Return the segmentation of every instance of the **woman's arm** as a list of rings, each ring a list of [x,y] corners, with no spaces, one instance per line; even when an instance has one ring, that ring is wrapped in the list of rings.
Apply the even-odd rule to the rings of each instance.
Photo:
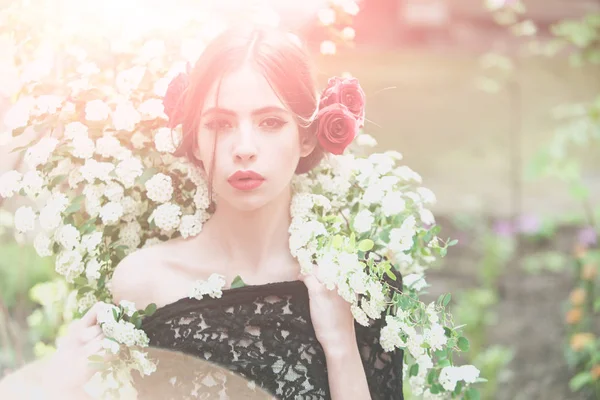
[[[343,399],[353,399],[366,400],[371,399],[369,387],[361,358],[356,341],[355,339],[353,342],[341,343],[334,347],[324,348],[326,359],[330,392],[332,400]]]

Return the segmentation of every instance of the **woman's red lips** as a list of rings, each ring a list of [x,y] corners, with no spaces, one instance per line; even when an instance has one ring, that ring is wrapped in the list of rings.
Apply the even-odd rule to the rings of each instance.
[[[239,190],[252,190],[260,186],[264,182],[265,178],[261,175],[256,172],[252,171],[237,171],[229,177],[228,182],[235,188]]]

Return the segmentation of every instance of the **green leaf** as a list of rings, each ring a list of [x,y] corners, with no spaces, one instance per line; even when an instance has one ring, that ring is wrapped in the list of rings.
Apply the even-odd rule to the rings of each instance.
[[[365,252],[370,250],[374,247],[374,243],[372,240],[368,239],[364,239],[358,243],[358,249],[361,251]]]
[[[462,352],[467,352],[470,348],[470,344],[467,338],[462,336],[460,337],[459,338],[457,344],[459,348]]]
[[[478,390],[472,387],[468,389],[465,394],[465,399],[468,400],[479,400],[480,398],[480,394]]]
[[[457,241],[459,240],[455,239],[451,241],[446,245],[449,247],[456,245],[459,242]]]
[[[409,372],[409,376],[416,376],[418,375],[419,367],[418,363],[416,363],[412,365]]]
[[[440,360],[437,364],[438,367],[442,368],[451,366],[450,360],[446,359]]]
[[[83,200],[86,197],[83,195],[78,195],[80,196],[75,197],[68,208],[63,213],[67,215],[71,214],[80,210]]]
[[[240,276],[238,274],[233,280],[231,284],[231,287],[232,289],[247,286]]]
[[[144,185],[147,180],[148,180],[158,172],[157,168],[151,167],[153,168],[148,168],[143,172],[141,176],[137,178],[137,183],[140,185]]]
[[[459,395],[461,392],[463,388],[463,383],[462,381],[458,381],[456,385],[455,390],[453,392],[454,395]]]
[[[156,311],[157,307],[155,303],[151,303],[145,308],[144,313],[145,316],[151,316]]]
[[[94,289],[88,286],[84,286],[86,287],[83,287],[78,290],[78,294],[81,295],[85,294],[86,293],[94,290]]]
[[[113,316],[115,321],[118,321],[119,319],[119,315],[117,311],[113,308],[112,311]]]
[[[385,271],[386,275],[391,279],[394,281],[398,280],[397,279],[396,275],[390,270],[392,269],[387,268]]]
[[[343,237],[340,235],[335,235],[332,240],[332,245],[335,249],[339,249],[342,247],[343,241]]]
[[[99,363],[104,363],[104,359],[102,356],[98,355],[95,354],[88,357],[88,359],[90,362]]]
[[[442,301],[442,304],[445,308],[448,305],[451,299],[451,294],[449,293],[447,294],[445,294]]]
[[[576,392],[578,391],[588,384],[592,382],[593,378],[590,372],[589,371],[585,371],[580,373],[576,375],[570,380],[569,385],[571,391]]]
[[[88,280],[86,278],[82,277],[76,277],[74,280],[75,285],[78,286],[84,286],[88,284]]]

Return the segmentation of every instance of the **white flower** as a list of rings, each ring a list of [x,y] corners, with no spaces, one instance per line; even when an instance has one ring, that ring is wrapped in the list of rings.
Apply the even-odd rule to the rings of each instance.
[[[422,223],[428,225],[433,225],[435,222],[435,218],[433,214],[430,210],[424,208],[419,210],[419,216]]]
[[[130,301],[125,300],[121,300],[119,304],[123,308],[126,315],[130,317],[134,314],[137,310],[134,303]]]
[[[145,184],[146,189],[148,198],[158,203],[164,203],[170,201],[173,193],[172,181],[171,177],[162,173],[158,173],[148,180]]]
[[[357,233],[362,233],[367,232],[371,230],[374,219],[373,215],[370,211],[366,209],[361,209],[354,218],[353,225],[354,228]]]
[[[133,131],[141,120],[141,115],[129,101],[126,101],[118,103],[115,110],[112,114],[112,118],[113,124],[116,130]]]
[[[149,220],[153,220],[156,226],[166,231],[170,231],[178,228],[181,221],[181,210],[179,206],[175,204],[171,203],[165,203],[158,206],[152,213]]]
[[[405,210],[406,204],[403,198],[401,193],[396,191],[391,191],[386,194],[383,198],[381,202],[382,212],[386,217],[390,217],[399,214]]]
[[[97,299],[93,292],[90,291],[86,293],[77,301],[77,308],[78,312],[82,313],[91,308],[97,301]]]
[[[129,96],[133,90],[136,90],[139,86],[146,72],[146,67],[140,66],[135,66],[135,67],[122,71],[117,75],[116,80],[116,87],[119,92],[125,96]]]
[[[434,205],[436,202],[436,197],[434,193],[429,189],[424,187],[420,187],[416,189],[417,194],[420,196],[424,204],[429,205]]]
[[[128,247],[129,252],[134,250],[138,247],[141,242],[141,236],[142,229],[139,223],[135,220],[126,224],[119,232],[119,239],[120,243]]]
[[[149,61],[155,58],[160,58],[164,55],[166,51],[166,47],[164,41],[160,40],[148,40],[142,47],[139,51],[139,55],[142,60]]]
[[[37,115],[51,114],[55,114],[62,104],[63,99],[61,97],[53,95],[41,95],[36,99],[35,104],[34,113]]]
[[[369,206],[373,204],[377,204],[380,203],[385,194],[385,187],[380,181],[369,184],[363,194],[361,201],[365,206]]]
[[[7,129],[11,130],[11,131],[18,128],[27,126],[30,116],[31,111],[35,104],[35,100],[30,97],[24,97],[20,98],[11,108],[10,107],[4,116],[3,122]]]
[[[99,214],[101,219],[104,224],[109,225],[116,224],[119,220],[123,214],[123,208],[121,204],[117,202],[109,202],[100,208]]]
[[[36,196],[41,193],[44,184],[44,180],[42,176],[38,171],[34,170],[30,170],[25,173],[22,180],[21,184],[21,188],[24,190],[27,195],[32,197]]]
[[[385,175],[392,171],[395,165],[395,160],[384,153],[374,153],[369,156],[368,159],[374,166],[376,172],[381,175]]]
[[[115,341],[108,338],[104,338],[102,341],[102,347],[107,350],[112,354],[116,354],[120,351],[120,347],[119,343],[115,342]]]
[[[452,391],[454,390],[459,379],[457,372],[457,367],[452,366],[448,366],[443,368],[440,373],[439,377],[439,381],[443,388],[447,391]]]
[[[157,150],[163,153],[173,153],[177,148],[181,142],[182,138],[181,131],[176,129],[172,130],[168,128],[160,128],[157,132],[154,138],[154,142]]]
[[[356,143],[360,146],[369,147],[373,147],[377,146],[377,142],[375,138],[372,136],[368,134],[361,134],[356,137]]]
[[[347,40],[353,40],[355,36],[355,30],[351,27],[345,27],[342,31],[342,36]]]
[[[447,342],[447,338],[444,329],[440,324],[434,323],[430,329],[425,329],[424,334],[424,340],[430,345],[431,349],[435,351],[435,350],[442,349]]]
[[[320,46],[320,50],[321,54],[326,55],[334,55],[336,52],[336,46],[334,42],[329,40],[326,40],[322,42]]]
[[[192,215],[184,215],[181,219],[180,225],[178,229],[184,239],[185,238],[198,235],[201,231],[205,218],[202,213],[199,211]]]
[[[160,118],[163,119],[168,119],[164,111],[164,107],[161,99],[152,98],[145,101],[139,106],[139,111],[142,115],[142,120],[151,120]]]
[[[25,163],[32,169],[36,168],[40,165],[45,164],[48,160],[50,156],[54,151],[58,143],[57,139],[50,137],[43,137],[38,143],[33,146],[29,147],[26,152],[24,158]]]
[[[40,257],[47,257],[52,255],[52,246],[53,242],[51,240],[45,232],[39,232],[36,236],[33,244],[35,249],[37,253]]]
[[[112,182],[107,183],[104,192],[104,196],[110,201],[116,202],[120,202],[123,198],[124,194],[124,190],[123,186],[118,183],[114,181],[110,181]]]
[[[76,189],[80,183],[84,181],[84,179],[80,171],[80,169],[73,169],[69,174],[68,179],[68,183],[70,188],[72,189]]]
[[[103,121],[107,119],[110,113],[110,108],[104,101],[100,100],[90,100],[85,106],[85,119],[89,121]]]
[[[408,379],[408,383],[410,387],[411,393],[414,396],[420,396],[423,394],[424,388],[426,382],[425,380],[425,376],[422,376],[420,373],[421,370],[419,365],[419,374],[416,376],[412,376]]]
[[[156,371],[156,365],[151,361],[147,357],[146,353],[143,353],[137,350],[132,350],[130,354],[131,354],[132,358],[136,364],[135,368],[142,374],[147,376],[150,375]]]
[[[355,320],[360,324],[364,326],[369,326],[369,320],[367,316],[363,310],[358,306],[358,305],[354,304],[351,307],[351,311],[353,315]]]
[[[70,224],[66,224],[58,228],[55,233],[55,240],[60,244],[67,250],[72,250],[78,247],[80,242],[80,234],[78,230],[74,226]]]
[[[95,254],[97,250],[103,239],[103,233],[99,231],[96,231],[91,233],[85,234],[81,239],[81,245],[87,252],[91,254]]]
[[[133,147],[137,149],[141,149],[144,147],[145,143],[149,143],[150,139],[144,134],[138,131],[136,131],[132,136],[130,140]]]
[[[21,184],[22,174],[15,170],[11,170],[0,175],[0,196],[7,198],[11,197],[19,191]]]
[[[91,158],[86,160],[84,165],[81,167],[80,171],[84,179],[89,183],[94,183],[96,179],[103,181],[108,181],[111,179],[109,175],[115,168],[113,163],[107,162],[99,162]]]
[[[115,158],[119,160],[123,160],[129,157],[131,154],[130,150],[122,146],[119,140],[115,137],[109,134],[107,134],[96,140],[96,153],[103,157],[110,158]]]
[[[206,281],[200,280],[195,282],[189,295],[189,298],[195,298],[200,300],[206,295],[215,298],[220,298],[222,295],[222,289],[226,282],[224,276],[217,274],[212,273]]]
[[[380,341],[381,345],[386,352],[392,351],[396,348],[402,348],[406,346],[406,343],[401,339],[400,333],[402,330],[399,319],[395,317],[387,315],[385,320],[386,324],[381,330],[380,335]]]
[[[76,121],[77,122],[72,122],[66,125],[65,127],[64,136],[69,139],[73,139],[78,136],[82,136],[87,137],[88,131],[88,127],[80,122]]]
[[[83,135],[77,135],[73,137],[72,144],[73,148],[72,153],[73,156],[83,159],[87,159],[93,156],[95,148],[94,142],[88,137]]]
[[[36,217],[36,214],[32,208],[28,206],[22,206],[15,211],[14,221],[15,229],[19,232],[23,233],[34,230]]]
[[[135,179],[142,175],[143,170],[143,166],[141,162],[138,158],[131,157],[124,160],[119,163],[116,168],[115,171],[118,180],[127,188],[132,187],[135,183]]]
[[[66,277],[67,282],[72,283],[75,278],[81,274],[84,270],[84,265],[82,261],[82,255],[77,251],[63,251],[58,255],[55,266],[56,272]]]
[[[85,108],[86,120],[91,121],[103,121],[107,119],[110,113],[110,108],[104,101],[100,100],[92,100],[87,103]]]
[[[403,284],[408,288],[415,289],[413,290],[419,291],[426,287],[427,287],[427,282],[426,284],[425,277],[421,274],[410,274],[403,277]]]
[[[350,287],[358,294],[362,294],[366,293],[367,289],[366,283],[369,279],[368,275],[364,271],[360,270],[362,271],[357,271],[351,274],[349,281]],[[339,260],[341,265],[345,265],[343,261]]]
[[[363,300],[361,303],[361,307],[368,316],[373,319],[380,319],[381,315],[385,310],[387,305],[384,300],[373,299],[366,301]]]
[[[99,261],[95,258],[91,258],[86,264],[85,268],[85,272],[86,278],[90,281],[95,281],[99,279],[101,275],[100,274],[101,265]]]
[[[416,222],[414,217],[411,215],[404,221],[400,228],[395,228],[391,230],[390,235],[390,242],[389,247],[395,252],[401,252],[406,251],[411,249],[413,245],[413,238],[415,234],[415,226]]]
[[[335,12],[333,9],[329,8],[323,8],[325,9],[320,9],[317,14],[318,17],[321,23],[326,26],[333,24],[335,21]]]
[[[471,365],[464,365],[459,367],[456,374],[460,380],[462,380],[469,384],[476,382],[479,377],[480,372],[475,366]]]
[[[421,183],[422,181],[422,177],[417,173],[411,169],[407,166],[402,166],[398,167],[393,170],[393,174],[403,180],[408,181],[413,181],[417,183]]]
[[[199,209],[203,210],[208,208],[210,204],[210,198],[208,194],[208,189],[204,186],[199,186],[193,198],[195,206]]]
[[[409,335],[407,341],[407,347],[409,351],[414,358],[417,358],[424,354],[424,348],[422,347],[423,341],[423,337],[417,334],[413,329],[412,331],[406,332],[410,334]]]
[[[146,239],[142,248],[150,247],[160,243],[163,241],[158,238],[154,237],[155,238],[150,238]]]
[[[360,10],[359,7],[355,1],[352,0],[348,0],[343,2],[342,7],[343,5],[343,10],[348,14],[353,16],[357,15]]]
[[[65,194],[57,192],[52,195],[46,202],[45,206],[40,211],[39,219],[41,228],[48,233],[53,232],[60,224],[62,220],[61,213],[68,207],[69,201]]]

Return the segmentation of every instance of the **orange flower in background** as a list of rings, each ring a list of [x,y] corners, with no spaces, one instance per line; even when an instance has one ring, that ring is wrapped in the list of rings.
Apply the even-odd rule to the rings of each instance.
[[[573,254],[576,259],[580,259],[584,257],[586,255],[587,251],[587,247],[584,245],[580,243],[578,243],[574,246],[573,253]]]
[[[572,336],[570,342],[571,349],[576,352],[583,350],[587,345],[595,340],[594,334],[590,333],[577,333]]]
[[[567,312],[565,319],[568,324],[573,325],[581,321],[581,320],[583,316],[583,311],[579,308],[573,308]]]
[[[581,272],[581,279],[590,281],[594,279],[597,275],[598,273],[598,269],[596,265],[591,263],[583,266]]]
[[[582,288],[575,288],[571,293],[569,297],[570,303],[574,306],[581,306],[585,302],[586,296],[586,290]]]
[[[594,380],[600,380],[600,364],[597,364],[592,367],[591,374]]]

